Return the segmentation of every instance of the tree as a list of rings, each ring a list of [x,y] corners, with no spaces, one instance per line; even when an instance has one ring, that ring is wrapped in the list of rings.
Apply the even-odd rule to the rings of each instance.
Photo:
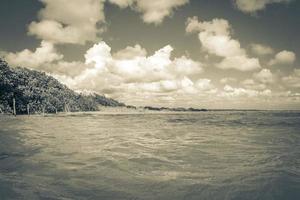
[[[12,112],[12,99],[16,98],[16,109],[18,114],[27,114],[27,107],[29,106],[31,113],[41,113],[44,111],[48,113],[53,113],[57,111],[64,111],[65,104],[69,106],[70,111],[94,111],[98,110],[98,105],[111,106],[125,106],[125,105],[115,100],[107,98],[98,94],[85,95],[76,93],[64,85],[54,78],[45,74],[44,72],[40,72],[19,67],[14,68],[10,68],[6,62],[0,59],[0,108],[3,112],[10,113]]]

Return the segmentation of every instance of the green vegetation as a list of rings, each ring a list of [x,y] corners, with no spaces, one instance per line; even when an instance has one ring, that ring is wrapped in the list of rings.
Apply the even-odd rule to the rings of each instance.
[[[99,105],[106,106],[125,106],[124,104],[97,94],[85,95],[76,93],[64,85],[54,78],[45,74],[45,73],[19,67],[15,68],[10,68],[6,62],[0,59],[0,112],[9,113],[13,113],[13,99],[15,99],[16,110],[17,114],[23,114],[27,113],[29,107],[30,113],[51,113],[67,111],[75,112],[76,111],[96,111],[99,109]]]

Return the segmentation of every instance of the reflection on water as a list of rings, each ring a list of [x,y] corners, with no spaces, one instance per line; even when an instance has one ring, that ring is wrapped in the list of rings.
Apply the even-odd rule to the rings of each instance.
[[[0,117],[0,199],[7,199],[165,199],[186,199],[190,200],[197,199],[300,199],[300,113],[294,112],[205,112],[190,114],[123,114],[113,115],[89,114],[69,116],[57,116],[41,117],[37,116],[5,117]]]

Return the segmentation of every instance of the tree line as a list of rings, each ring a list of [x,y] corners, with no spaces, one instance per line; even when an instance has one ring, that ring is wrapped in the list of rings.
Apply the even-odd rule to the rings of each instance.
[[[15,109],[17,114],[36,113],[51,113],[68,111],[72,112],[81,111],[95,111],[99,110],[99,105],[106,106],[124,106],[126,105],[117,101],[95,93],[90,95],[78,94],[64,85],[54,78],[45,74],[46,73],[19,67],[9,67],[7,63],[0,59],[0,112],[7,113],[13,113],[14,102],[15,100]]]

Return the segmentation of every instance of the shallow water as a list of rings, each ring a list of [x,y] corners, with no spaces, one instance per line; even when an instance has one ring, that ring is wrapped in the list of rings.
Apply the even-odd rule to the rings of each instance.
[[[300,112],[263,111],[233,112],[212,112],[169,114],[120,114],[103,115],[95,113],[69,116],[51,116],[47,117],[33,116],[18,116],[17,118],[0,116],[0,199],[102,199],[157,199],[168,200],[185,199],[189,200],[240,199],[261,199],[265,200],[274,199],[282,200],[287,199],[300,199]]]

